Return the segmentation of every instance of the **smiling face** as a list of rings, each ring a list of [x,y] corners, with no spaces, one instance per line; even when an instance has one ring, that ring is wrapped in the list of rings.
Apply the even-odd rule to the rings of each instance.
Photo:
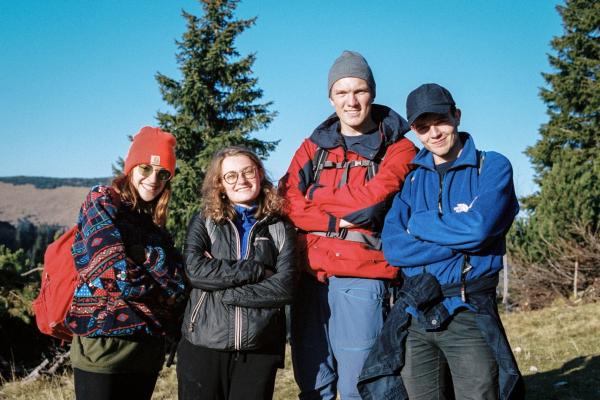
[[[430,151],[433,155],[434,163],[437,165],[446,162],[455,160],[460,154],[462,147],[457,128],[460,122],[460,110],[456,109],[454,115],[450,113],[446,114],[442,114],[428,113],[421,116],[411,125],[411,129],[415,132],[417,137],[426,149]]]
[[[260,194],[261,188],[260,182],[262,178],[257,167],[251,159],[244,155],[236,155],[232,156],[226,156],[221,163],[221,182],[223,186],[225,194],[231,203],[246,206],[251,206]]]
[[[159,173],[162,169],[161,167],[145,165],[138,165],[132,169],[131,180],[140,197],[143,201],[150,202],[160,195],[166,185],[167,181],[159,179]],[[147,168],[153,168],[152,172],[148,174]]]
[[[365,80],[359,78],[347,77],[338,80],[333,84],[330,94],[330,102],[334,109],[340,121],[342,134],[353,136],[366,133],[375,127],[375,125],[371,118],[371,105],[374,99],[372,92]]]

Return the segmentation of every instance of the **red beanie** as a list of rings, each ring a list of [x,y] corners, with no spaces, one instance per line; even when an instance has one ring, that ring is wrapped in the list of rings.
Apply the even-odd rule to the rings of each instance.
[[[176,161],[175,150],[176,138],[170,133],[163,131],[159,128],[146,126],[141,129],[134,137],[124,164],[124,172],[126,175],[136,166],[140,164],[146,164],[160,166],[168,170],[174,175]]]

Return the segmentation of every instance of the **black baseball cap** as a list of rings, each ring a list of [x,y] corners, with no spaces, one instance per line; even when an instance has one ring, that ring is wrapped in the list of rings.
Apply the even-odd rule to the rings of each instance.
[[[432,83],[428,83],[420,86],[411,92],[407,98],[406,104],[408,123],[410,126],[421,114],[429,113],[446,114],[456,105],[449,91],[440,85]]]

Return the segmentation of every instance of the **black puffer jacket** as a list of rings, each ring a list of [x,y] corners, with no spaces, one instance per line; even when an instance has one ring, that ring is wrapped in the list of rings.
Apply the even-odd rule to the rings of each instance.
[[[212,349],[235,351],[274,348],[283,350],[285,341],[285,317],[283,306],[291,303],[296,279],[295,252],[295,230],[289,222],[274,218],[263,219],[257,222],[249,233],[248,246],[245,259],[240,259],[240,238],[234,223],[229,220],[222,224],[216,224],[199,214],[192,218],[188,230],[184,253],[186,274],[193,288],[185,313],[182,329],[183,336],[193,344]],[[267,270],[271,270],[273,274],[266,278]]]

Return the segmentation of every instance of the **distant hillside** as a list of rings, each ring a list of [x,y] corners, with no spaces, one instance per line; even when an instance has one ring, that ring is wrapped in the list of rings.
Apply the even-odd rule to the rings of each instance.
[[[68,226],[73,225],[76,221],[80,207],[91,186],[96,185],[96,180],[88,186],[62,186],[49,189],[42,189],[35,187],[33,183],[22,183],[17,185],[0,181],[0,221],[5,221],[15,226],[19,219],[27,219],[37,225],[42,224]]]
[[[64,186],[81,187],[89,188],[95,185],[102,184],[108,184],[112,179],[112,177],[94,178],[59,178],[43,177],[21,176],[13,176],[11,177],[0,177],[0,182],[9,183],[15,185],[25,185],[29,184],[39,189],[52,189]]]

